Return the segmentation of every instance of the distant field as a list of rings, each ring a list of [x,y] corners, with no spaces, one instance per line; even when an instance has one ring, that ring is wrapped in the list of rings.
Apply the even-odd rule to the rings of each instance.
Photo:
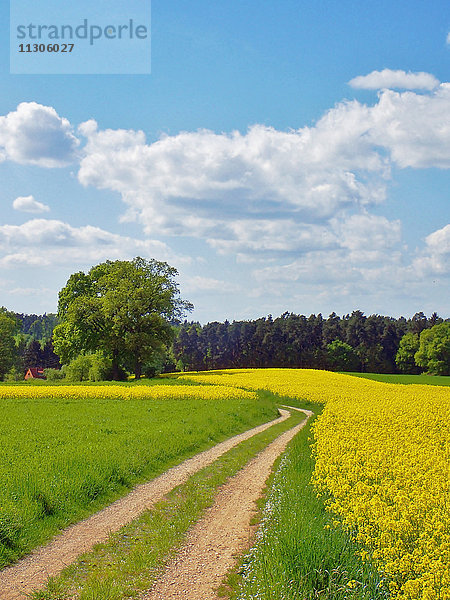
[[[90,382],[92,381],[75,382],[63,379],[61,380],[50,381],[39,379],[22,380],[13,382],[6,382],[0,381],[0,387],[5,386],[30,385],[31,386],[69,386],[73,385],[94,386],[103,386],[107,385],[112,386],[123,386],[130,387],[144,385],[200,385],[195,382],[187,381],[179,382],[177,379],[161,377],[150,378],[152,379],[143,378],[137,381],[132,378],[126,381],[110,381]]]
[[[191,386],[178,388],[181,399],[175,396],[176,385],[151,387],[91,387],[79,385],[70,387],[14,386],[0,388],[0,446],[1,450],[0,471],[0,568],[47,539],[60,528],[83,517],[121,495],[137,483],[163,472],[172,465],[220,441],[278,416],[273,401],[256,397],[251,393],[234,389],[228,390],[219,386]],[[72,397],[75,392],[81,395],[83,391],[92,397]],[[43,397],[43,392],[53,393],[53,398]],[[123,397],[114,397],[121,391]]]
[[[378,381],[387,383],[402,384],[436,385],[441,386],[446,386],[450,385],[450,376],[443,376],[415,375],[379,374],[350,372],[344,374]]]

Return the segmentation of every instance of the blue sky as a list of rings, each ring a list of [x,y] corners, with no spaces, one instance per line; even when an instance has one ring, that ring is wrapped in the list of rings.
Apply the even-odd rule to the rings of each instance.
[[[0,304],[11,310],[37,313],[56,311],[58,292],[72,272],[85,269],[104,260],[140,256],[165,260],[178,268],[181,294],[196,305],[192,317],[201,321],[250,318],[283,312],[343,314],[359,308],[363,312],[410,316],[420,310],[449,317],[450,215],[450,74],[450,12],[447,2],[284,1],[152,1],[152,71],[150,75],[9,75],[9,15],[3,3],[0,14],[0,173]]]

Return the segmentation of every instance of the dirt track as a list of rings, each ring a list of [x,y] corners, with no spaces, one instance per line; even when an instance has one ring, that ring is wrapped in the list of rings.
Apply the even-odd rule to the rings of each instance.
[[[280,409],[281,416],[275,420],[257,427],[227,440],[171,469],[148,483],[138,486],[130,493],[91,517],[70,527],[57,536],[49,544],[38,549],[14,565],[0,572],[0,600],[24,600],[31,591],[43,587],[50,576],[55,576],[76,559],[81,554],[91,549],[95,544],[106,541],[109,535],[134,519],[166,495],[173,488],[183,483],[193,474],[211,463],[234,446],[247,439],[288,418],[290,412]],[[196,600],[202,597],[197,595]]]
[[[147,600],[218,600],[216,591],[227,572],[234,566],[235,556],[249,548],[254,529],[250,524],[255,511],[255,502],[261,495],[276,458],[283,452],[289,442],[304,425],[305,422],[284,433],[259,454],[243,469],[221,488],[212,507],[190,532],[186,544],[166,571],[164,575],[142,599]],[[310,416],[310,411],[302,411]]]

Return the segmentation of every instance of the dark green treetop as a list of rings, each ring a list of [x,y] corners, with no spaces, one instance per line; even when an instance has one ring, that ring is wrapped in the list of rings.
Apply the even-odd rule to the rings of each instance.
[[[134,370],[135,376],[140,378],[143,364],[173,340],[173,329],[170,323],[180,318],[188,311],[192,309],[192,305],[179,297],[179,290],[176,282],[177,270],[164,262],[137,257],[131,261],[107,261],[91,268],[87,274],[80,272],[73,274],[59,294],[58,315],[61,323],[54,329],[54,347],[64,364],[81,353],[101,350],[112,359],[114,379],[119,377],[120,367]]]

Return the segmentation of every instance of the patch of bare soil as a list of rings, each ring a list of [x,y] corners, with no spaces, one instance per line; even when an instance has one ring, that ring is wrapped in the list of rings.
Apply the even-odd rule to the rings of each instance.
[[[262,494],[275,460],[285,449],[288,443],[305,424],[307,420],[281,435],[256,457],[243,469],[220,489],[214,504],[194,527],[189,534],[185,545],[160,579],[141,600],[217,600],[216,591],[226,574],[235,565],[235,556],[240,554],[250,547],[255,528],[251,526],[251,520],[256,511],[255,503]],[[311,417],[310,411],[302,411]]]
[[[288,411],[280,409],[280,417],[268,423],[261,425],[229,439],[197,455],[170,469],[160,476],[149,482],[138,486],[127,495],[89,518],[66,529],[48,544],[38,549],[17,563],[0,572],[0,600],[24,600],[30,592],[43,587],[49,578],[57,575],[67,566],[74,562],[77,557],[93,548],[95,544],[106,541],[110,533],[117,531],[159,501],[172,489],[188,480],[191,475],[210,464],[234,446],[276,424],[285,420],[290,416]]]

